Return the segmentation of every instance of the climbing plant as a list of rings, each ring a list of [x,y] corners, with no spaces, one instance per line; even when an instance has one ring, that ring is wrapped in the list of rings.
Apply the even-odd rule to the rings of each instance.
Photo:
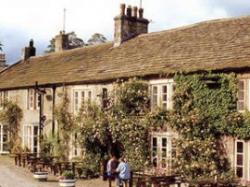
[[[3,105],[3,109],[0,113],[0,119],[2,124],[7,125],[7,129],[9,134],[9,143],[10,149],[11,151],[14,146],[18,146],[15,144],[20,144],[20,138],[18,135],[18,134],[20,127],[20,123],[22,119],[23,115],[22,109],[15,103],[6,100]]]
[[[56,149],[55,149],[57,153],[56,153],[61,159],[66,160],[68,159],[69,152],[70,150],[69,143],[71,140],[71,134],[74,128],[75,124],[74,118],[72,114],[69,110],[69,100],[66,91],[66,89],[63,94],[63,99],[60,105],[56,108],[55,112],[55,116],[58,124],[58,144],[55,145]]]
[[[225,174],[230,172],[230,164],[226,154],[225,146],[223,144],[223,138],[226,136],[239,136],[238,132],[244,125],[243,121],[243,116],[237,112],[237,80],[235,74],[216,74],[207,73],[203,74],[183,75],[176,75],[175,78],[176,87],[174,97],[174,108],[172,112],[172,121],[169,125],[178,132],[180,136],[176,144],[178,152],[175,164],[176,173],[177,172],[190,179],[207,178],[222,178]]]

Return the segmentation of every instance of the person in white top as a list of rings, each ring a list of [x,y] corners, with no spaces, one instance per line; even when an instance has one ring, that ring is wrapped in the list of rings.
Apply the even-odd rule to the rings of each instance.
[[[131,173],[130,168],[125,158],[123,156],[121,159],[120,157],[120,162],[116,170],[117,174],[118,172],[117,176],[117,180],[116,183],[117,187],[122,187],[124,182],[127,182],[130,178],[131,177],[130,174]]]

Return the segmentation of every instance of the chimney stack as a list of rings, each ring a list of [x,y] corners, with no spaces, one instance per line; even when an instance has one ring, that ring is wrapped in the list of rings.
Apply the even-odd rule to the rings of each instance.
[[[25,60],[29,59],[31,57],[36,55],[36,48],[34,46],[34,42],[32,38],[29,43],[29,46],[22,49],[22,59]]]
[[[0,56],[0,67],[6,66],[5,65],[6,59],[5,54],[1,53]]]
[[[132,8],[131,6],[128,6],[127,9],[125,4],[121,4],[120,7],[120,15],[119,15],[114,18],[115,23],[114,42],[114,47],[118,47],[119,46],[124,42],[128,40],[141,34],[149,32],[148,31],[148,26],[149,22],[147,19],[143,18],[143,9],[141,8],[140,7],[139,12],[136,6]],[[125,10],[126,10],[126,14],[125,15]],[[139,18],[138,16],[139,13]]]
[[[55,36],[55,52],[63,51],[69,49],[69,41],[68,34],[65,34],[65,31],[60,31],[59,35]]]

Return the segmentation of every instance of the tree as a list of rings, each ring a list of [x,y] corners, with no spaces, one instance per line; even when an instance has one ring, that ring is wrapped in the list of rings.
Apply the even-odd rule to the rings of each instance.
[[[0,43],[0,51],[2,51],[2,46],[3,46],[1,42]]]
[[[67,33],[68,37],[68,43],[69,41],[68,48],[68,49],[72,49],[84,46],[85,44],[83,40],[81,38],[77,37],[76,33],[74,32],[69,32],[71,33]],[[50,44],[47,46],[47,50],[44,52],[47,53],[55,52],[55,37],[50,40]]]
[[[85,44],[83,40],[84,39],[82,39],[78,37],[77,36],[75,33],[76,32],[72,32],[68,34],[69,42],[69,48],[72,49],[80,47],[85,46]]]
[[[95,45],[105,43],[107,42],[107,40],[105,36],[99,33],[95,33],[95,35],[94,33],[88,41],[88,45]]]

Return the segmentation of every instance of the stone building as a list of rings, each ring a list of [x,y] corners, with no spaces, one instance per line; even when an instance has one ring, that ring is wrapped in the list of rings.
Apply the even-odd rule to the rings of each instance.
[[[56,52],[35,57],[35,49],[32,40],[29,46],[24,49],[22,59],[6,69],[0,75],[0,105],[5,98],[15,102],[22,108],[24,115],[22,120],[20,134],[23,146],[27,146],[32,152],[38,152],[39,115],[38,100],[35,90],[37,84],[45,93],[42,98],[43,115],[46,115],[45,132],[56,132],[56,123],[54,113],[55,106],[61,102],[63,90],[66,90],[70,99],[70,109],[71,113],[77,113],[80,107],[80,102],[89,100],[101,105],[103,92],[111,92],[113,83],[118,79],[140,76],[144,78],[152,89],[152,94],[151,104],[167,109],[172,109],[173,81],[174,72],[183,72],[188,73],[206,70],[221,72],[233,72],[237,73],[240,83],[241,96],[239,100],[240,105],[239,110],[244,111],[250,109],[249,91],[250,93],[250,72],[250,17],[245,17],[208,21],[184,27],[152,33],[148,33],[148,27],[149,21],[143,17],[143,9],[121,5],[120,15],[114,18],[115,24],[114,41],[103,44],[67,50],[67,34],[61,32],[56,38]],[[242,140],[228,142],[229,149],[228,153],[233,167],[239,171],[239,177],[250,181],[250,143]],[[157,149],[157,156],[151,159],[157,159],[158,167],[162,168],[163,155],[171,158],[171,141],[174,135],[170,132],[154,132],[151,136],[152,145],[151,149]],[[0,123],[0,153],[5,152],[5,126]],[[80,153],[72,147],[70,158],[76,156]],[[166,154],[161,153],[167,150]]]

